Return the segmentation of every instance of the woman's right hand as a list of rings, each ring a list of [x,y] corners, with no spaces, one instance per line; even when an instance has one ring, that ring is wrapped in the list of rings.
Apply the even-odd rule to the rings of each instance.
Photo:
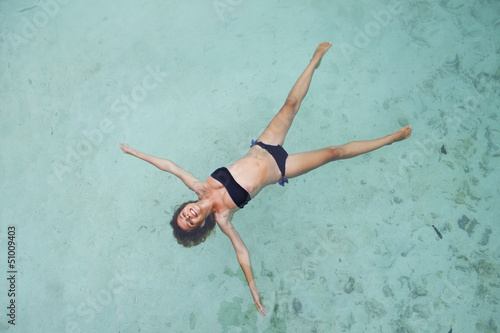
[[[119,144],[121,149],[124,153],[129,154],[135,156],[137,156],[139,152],[139,151],[132,148],[127,144],[121,143]]]
[[[260,297],[260,293],[255,283],[255,281],[254,280],[250,287],[251,293],[254,300],[254,303],[258,311],[261,315],[265,317],[267,314],[265,307],[262,302]]]

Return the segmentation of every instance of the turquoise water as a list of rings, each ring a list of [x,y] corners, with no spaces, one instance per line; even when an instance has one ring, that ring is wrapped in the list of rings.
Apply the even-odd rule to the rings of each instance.
[[[496,1],[275,1],[222,0],[218,1],[37,1],[0,2],[0,78],[1,194],[0,251],[2,272],[0,332],[449,332],[497,332],[500,293],[499,154],[500,3]],[[195,197],[179,180],[121,152],[117,142],[126,142],[143,152],[171,159],[202,180],[221,165],[228,165],[247,152],[250,140],[257,137],[283,103],[288,92],[308,62],[318,42],[330,41],[334,44],[324,58],[284,144],[290,154],[385,135],[408,123],[414,127],[411,139],[350,160],[333,163],[291,181],[286,187],[269,186],[233,217],[233,224],[249,247],[255,276],[269,316],[262,318],[256,309],[229,240],[219,231],[200,246],[185,250],[174,241],[168,223],[175,205]],[[15,259],[14,267],[8,267],[8,259]]]

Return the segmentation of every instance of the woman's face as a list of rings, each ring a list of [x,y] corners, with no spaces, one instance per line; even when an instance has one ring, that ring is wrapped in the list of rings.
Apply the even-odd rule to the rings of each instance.
[[[178,216],[177,221],[180,228],[184,230],[189,231],[193,230],[199,227],[203,227],[207,213],[203,211],[197,203],[190,203],[185,206]]]

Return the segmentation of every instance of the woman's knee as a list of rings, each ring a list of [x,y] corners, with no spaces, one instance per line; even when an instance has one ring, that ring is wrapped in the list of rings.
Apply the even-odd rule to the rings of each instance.
[[[295,115],[297,112],[300,106],[300,104],[298,100],[296,98],[292,97],[288,97],[285,102],[282,108],[282,110],[284,113],[288,113],[292,115]]]

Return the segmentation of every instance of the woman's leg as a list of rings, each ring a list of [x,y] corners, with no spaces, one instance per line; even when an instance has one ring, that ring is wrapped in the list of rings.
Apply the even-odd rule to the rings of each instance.
[[[319,67],[322,57],[333,44],[326,42],[318,45],[314,54],[309,64],[297,81],[290,92],[286,100],[284,105],[257,140],[272,145],[283,145],[284,140],[293,120],[299,109],[301,103],[309,88],[314,71]]]
[[[364,141],[355,141],[339,146],[333,146],[313,151],[289,155],[286,161],[286,172],[285,177],[290,178],[297,177],[332,161],[351,158],[377,149],[382,147],[407,138],[411,135],[411,126],[406,126],[391,134],[374,140]]]

